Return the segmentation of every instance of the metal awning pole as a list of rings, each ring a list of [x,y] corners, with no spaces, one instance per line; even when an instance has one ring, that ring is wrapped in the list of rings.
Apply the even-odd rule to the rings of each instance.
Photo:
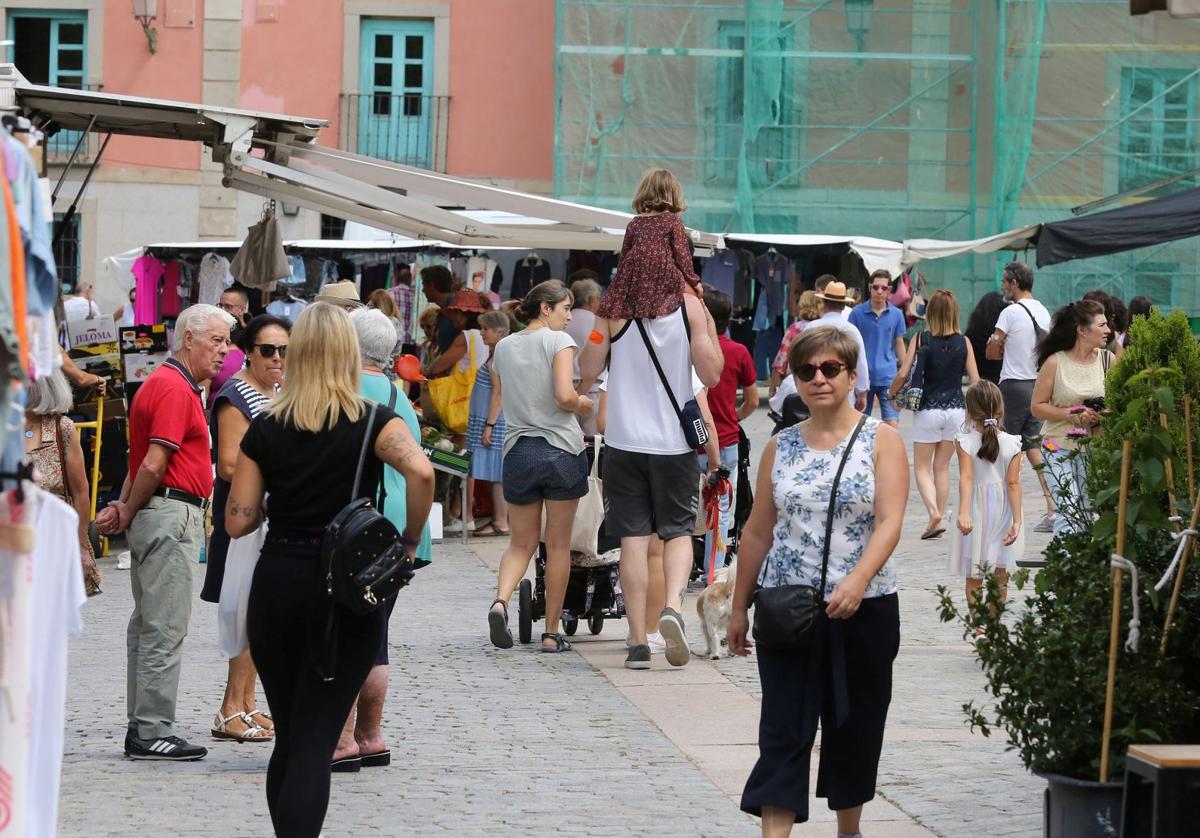
[[[83,145],[87,140],[97,120],[97,116],[93,115],[90,120],[88,127],[80,136],[76,144],[52,193],[52,202],[57,199],[59,193],[78,156]]]
[[[78,205],[87,188],[108,144],[112,137],[111,133],[105,135],[105,138],[95,158],[92,162],[81,186],[78,192],[61,221],[53,241],[53,245],[57,246],[68,228],[73,218],[76,214]]]

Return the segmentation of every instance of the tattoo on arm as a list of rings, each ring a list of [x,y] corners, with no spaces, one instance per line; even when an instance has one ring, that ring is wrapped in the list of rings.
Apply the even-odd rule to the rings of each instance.
[[[231,517],[243,516],[247,518],[253,518],[257,510],[250,506],[238,506],[238,505],[235,499],[231,504],[228,513]]]
[[[414,444],[398,433],[388,433],[379,439],[379,447],[378,454],[381,460],[395,467],[406,463],[415,456],[423,456],[423,452]]]

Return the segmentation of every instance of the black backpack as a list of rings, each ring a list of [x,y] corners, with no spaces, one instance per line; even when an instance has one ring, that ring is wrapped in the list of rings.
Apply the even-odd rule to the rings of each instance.
[[[377,511],[370,498],[358,497],[361,479],[377,406],[372,404],[369,410],[364,438],[356,470],[351,500],[326,527],[321,542],[321,555],[325,564],[327,593],[333,602],[361,615],[370,614],[412,580],[414,571],[413,560],[404,546],[397,528],[382,513],[382,505]]]

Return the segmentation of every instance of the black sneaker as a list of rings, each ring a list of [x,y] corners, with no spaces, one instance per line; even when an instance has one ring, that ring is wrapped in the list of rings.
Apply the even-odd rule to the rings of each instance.
[[[132,759],[147,760],[189,761],[201,759],[207,755],[207,749],[201,746],[191,744],[177,736],[153,739],[140,739],[129,732],[125,742],[125,756]]]
[[[651,651],[649,645],[644,644],[640,645],[630,645],[627,658],[624,664],[626,668],[634,670],[647,670],[651,668]]]

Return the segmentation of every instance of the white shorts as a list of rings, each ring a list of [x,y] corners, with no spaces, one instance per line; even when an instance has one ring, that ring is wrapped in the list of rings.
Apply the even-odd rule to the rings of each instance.
[[[965,411],[962,407],[951,409],[932,409],[916,411],[914,418],[912,442],[919,443],[953,442],[957,434],[961,433],[965,422]]]

